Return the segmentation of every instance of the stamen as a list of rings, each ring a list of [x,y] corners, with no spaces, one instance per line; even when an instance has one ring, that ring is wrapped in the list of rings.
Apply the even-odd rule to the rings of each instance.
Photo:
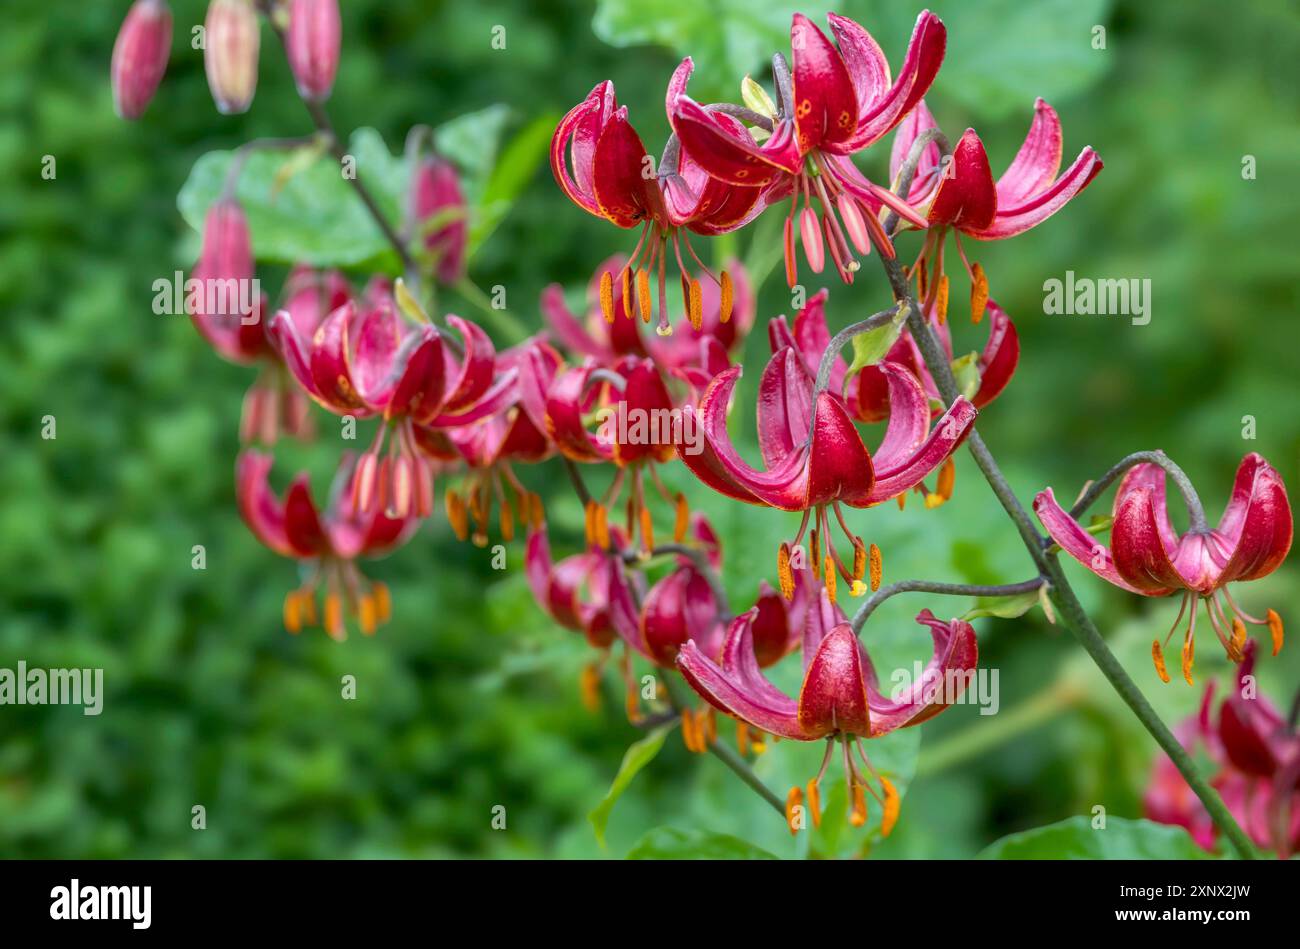
[[[802,789],[797,786],[793,786],[788,793],[785,808],[787,823],[792,835],[796,835],[804,825],[802,809],[803,795]]]
[[[391,617],[391,597],[389,589],[385,583],[377,581],[371,585],[371,594],[375,603],[377,620],[381,624],[386,623]]]
[[[343,621],[341,598],[337,592],[331,591],[325,597],[324,625],[327,632],[333,638],[342,640],[345,634],[345,629]]]
[[[824,585],[829,599],[832,604],[836,604],[836,593],[837,577],[832,559],[828,554],[824,561]]]
[[[511,542],[514,538],[514,511],[509,499],[503,496],[501,500],[500,527],[503,539],[507,542]]]
[[[719,319],[721,324],[726,324],[731,318],[734,301],[734,290],[731,277],[728,271],[724,269],[721,271],[720,290],[720,308]]]
[[[792,600],[794,589],[794,580],[791,568],[791,555],[789,543],[783,542],[780,546],[778,553],[778,574],[781,593],[786,600]]]
[[[458,539],[463,542],[468,538],[468,519],[464,500],[459,493],[449,488],[445,494],[445,505],[448,521]]]
[[[694,755],[702,751],[700,737],[698,732],[699,726],[692,709],[684,709],[680,714],[680,720],[683,742],[688,751]]]
[[[882,837],[888,837],[896,823],[900,812],[901,801],[897,791],[894,786],[887,778],[878,775],[883,789],[885,798],[881,826]]]
[[[813,822],[814,828],[820,827],[821,821],[821,807],[819,791],[819,783],[817,778],[812,778],[807,784],[807,790],[808,808]]]
[[[989,288],[987,279],[980,264],[976,261],[971,268],[971,277],[972,281],[971,294],[971,316],[972,322],[978,324],[982,319],[989,300]]]
[[[632,674],[631,658],[629,652],[625,649],[621,661],[625,687],[625,710],[629,722],[635,725],[642,721],[643,716],[641,711],[637,684]]]
[[[606,270],[601,273],[599,285],[599,299],[602,312],[606,323],[613,324],[615,315],[613,304],[613,280],[611,272]]]
[[[754,728],[753,734],[750,739],[750,744],[755,755],[761,755],[765,753],[767,746],[767,737],[765,732]]]
[[[1193,640],[1187,637],[1184,641],[1182,652],[1182,673],[1185,680],[1189,686],[1194,684],[1191,671],[1193,666],[1194,652]]]
[[[644,268],[637,270],[636,279],[636,292],[638,305],[641,318],[644,323],[649,323],[652,315],[652,301],[650,293],[649,272]]]
[[[711,706],[699,710],[698,719],[703,739],[702,751],[707,750],[708,746],[716,742],[717,732],[716,712]]]
[[[376,605],[373,598],[370,594],[363,594],[359,599],[358,605],[359,623],[363,634],[369,636],[374,635],[378,627]]]
[[[585,542],[589,547],[595,543],[595,512],[597,507],[597,503],[594,499],[588,501],[585,507],[584,514],[584,532]]]
[[[608,524],[608,510],[602,505],[596,504],[593,518],[594,538],[600,548],[606,550],[610,549],[610,536]]]
[[[860,581],[864,575],[866,567],[867,558],[866,549],[860,537],[853,536],[852,540],[854,551],[852,574],[853,581]]]
[[[822,562],[820,535],[819,528],[815,526],[810,532],[809,549],[811,564],[814,578],[820,579],[820,570]]]
[[[676,497],[675,504],[674,543],[680,543],[685,539],[689,526],[690,510],[685,495],[679,492]]]
[[[749,728],[748,724],[742,721],[738,721],[736,729],[736,738],[738,750],[742,757],[747,756],[750,750],[750,743]]]
[[[905,509],[906,501],[906,491],[897,495],[896,499],[899,510],[901,511]]]
[[[584,666],[580,675],[580,694],[584,707],[590,712],[597,712],[601,706],[600,683],[601,679],[599,667],[594,663],[590,663]]]
[[[934,312],[939,325],[944,325],[946,322],[949,298],[949,280],[946,274],[940,277],[934,307]]]
[[[697,279],[691,277],[689,285],[689,299],[688,314],[692,327],[697,331],[702,330],[702,287]]]
[[[654,549],[654,537],[652,520],[648,506],[641,504],[639,512],[639,517],[640,527],[643,544],[646,550],[649,551]]]
[[[955,463],[951,455],[940,468],[935,492],[926,495],[925,503],[926,509],[934,509],[945,503],[951,498],[955,481]]]
[[[825,252],[822,239],[822,235],[817,216],[811,207],[806,206],[800,213],[800,237],[804,250],[804,256],[813,272],[819,274],[824,270]]]
[[[302,630],[302,611],[301,604],[302,594],[298,591],[290,591],[285,595],[283,603],[283,624],[288,632],[296,635]]]
[[[857,781],[852,781],[852,805],[849,819],[851,826],[860,827],[865,824],[868,816],[868,811],[865,796],[865,789],[863,784]]]
[[[1274,656],[1278,655],[1283,646],[1284,638],[1284,628],[1282,619],[1276,611],[1270,608],[1266,614],[1267,623],[1272,639],[1272,653]]]
[[[621,272],[621,285],[622,307],[624,315],[629,320],[633,319],[632,300],[632,271],[630,266],[625,266]]]
[[[870,586],[873,592],[877,591],[881,584],[883,568],[883,564],[881,551],[875,543],[870,544],[869,556]]]
[[[1240,662],[1242,657],[1242,649],[1245,644],[1247,636],[1245,625],[1239,618],[1234,617],[1232,621],[1232,626],[1233,634],[1230,642],[1236,653],[1236,657],[1230,657],[1235,662]]]
[[[917,263],[917,293],[918,299],[925,299],[927,295],[928,285],[928,266],[927,261],[924,257]]]
[[[1157,639],[1152,642],[1152,656],[1155,668],[1159,676],[1164,683],[1169,683],[1170,679],[1159,640]]]

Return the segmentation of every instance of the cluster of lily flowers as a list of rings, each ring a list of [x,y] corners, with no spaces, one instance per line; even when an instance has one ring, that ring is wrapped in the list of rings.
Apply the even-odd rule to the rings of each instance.
[[[928,11],[919,16],[897,77],[871,34],[849,18],[829,16],[831,38],[802,14],[791,22],[792,59],[773,57],[773,94],[746,76],[741,103],[697,103],[686,91],[694,63],[686,58],[669,79],[665,105],[671,134],[656,165],[606,80],[558,123],[549,157],[556,182],[575,205],[638,235],[630,253],[603,261],[590,279],[586,312],[572,313],[558,285],[541,294],[545,330],[503,351],[474,322],[450,314],[437,326],[402,283],[377,276],[359,289],[338,272],[295,267],[276,306],[262,299],[251,313],[193,307],[196,327],[227,360],[260,367],[244,404],[237,488],[242,517],[267,548],[304,563],[304,582],[285,597],[284,624],[292,633],[316,624],[338,639],[352,626],[371,635],[393,610],[386,587],[366,579],[355,562],[398,548],[434,510],[440,481],[446,518],[458,537],[484,547],[494,529],[505,542],[524,534],[526,575],[538,603],[556,622],[585,636],[598,656],[583,674],[583,697],[597,705],[602,671],[617,645],[631,720],[645,717],[632,661],[680,674],[707,705],[679,711],[687,747],[701,752],[717,739],[717,710],[734,719],[741,752],[759,752],[769,740],[826,741],[823,766],[805,787],[791,788],[786,809],[792,831],[821,819],[819,784],[839,746],[854,826],[865,824],[874,798],[885,835],[898,817],[898,794],[866,754],[863,742],[926,721],[961,696],[934,683],[968,681],[979,657],[975,633],[967,621],[917,615],[933,646],[923,676],[901,694],[887,694],[840,601],[880,587],[883,556],[849,525],[850,512],[919,494],[927,508],[940,506],[954,491],[952,455],[1014,375],[1020,352],[1017,331],[962,242],[1010,238],[1048,219],[1097,177],[1103,162],[1087,147],[1062,174],[1063,133],[1055,110],[1039,99],[1024,143],[998,179],[974,129],[950,147],[924,102],[947,48],[945,25]],[[1202,603],[1217,637],[1233,661],[1254,662],[1244,624],[1268,626],[1274,654],[1282,646],[1282,621],[1273,610],[1259,618],[1238,607],[1227,586],[1275,571],[1291,547],[1292,514],[1280,476],[1261,457],[1244,459],[1221,523],[1174,532],[1165,505],[1165,470],[1154,463],[1132,467],[1117,491],[1108,549],[1045,489],[1034,509],[1053,541],[1100,577],[1141,596],[1183,595],[1182,675],[1192,683],[1195,620]],[[912,334],[903,329],[880,361],[851,374],[827,322],[828,292],[815,293],[793,320],[772,318],[755,409],[762,466],[744,460],[726,426],[742,367],[731,362],[756,320],[755,290],[742,264],[707,267],[691,241],[741,229],[772,206],[783,206],[785,275],[796,286],[800,257],[815,274],[831,266],[849,284],[871,252],[893,258],[903,230],[926,232],[906,275],[929,331],[953,360],[945,250],[949,234],[970,286],[970,319],[989,328],[983,351],[958,360],[967,391],[946,405]],[[747,609],[731,609],[719,583],[725,553],[708,519],[667,487],[659,469],[680,462],[705,485],[729,499],[799,515],[775,556],[775,586],[763,579]],[[328,498],[315,499],[303,474],[280,496],[269,485],[277,436],[310,437],[312,401],[335,416],[379,421],[369,449],[343,459]],[[465,209],[455,167],[432,155],[414,171],[410,202],[431,276],[453,284],[465,267]],[[229,194],[210,208],[195,276],[205,281],[250,280],[255,266],[244,212]],[[583,549],[554,557],[542,501],[518,471],[560,456],[586,511]],[[649,435],[595,423],[607,412],[629,418],[686,417],[702,437],[687,447],[679,430]],[[892,133],[889,187],[871,182],[851,159]],[[763,671],[798,650],[804,678],[795,698],[775,687]],[[141,87],[162,77],[117,70],[113,77],[137,115]],[[582,466],[613,467],[608,491],[588,493]],[[885,423],[874,451],[865,445],[858,423]],[[1159,639],[1152,652],[1161,679],[1169,680]],[[667,560],[670,569],[651,584],[648,574]],[[666,289],[671,268],[681,301]]]

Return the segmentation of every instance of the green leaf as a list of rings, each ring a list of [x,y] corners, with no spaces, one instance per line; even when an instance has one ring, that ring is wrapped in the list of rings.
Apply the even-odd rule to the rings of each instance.
[[[884,358],[902,333],[908,314],[907,309],[903,308],[889,323],[852,337],[851,342],[853,353],[853,359],[844,377],[846,383],[856,373],[867,366],[874,365]]]
[[[1115,59],[1114,49],[1093,49],[1095,27],[1105,26],[1111,0],[983,0],[978,5],[965,0],[934,0],[926,5],[944,20],[948,33],[947,55],[927,101],[960,103],[982,118],[998,118],[1019,114],[1027,127],[1036,95],[1053,102],[1082,92],[1100,80]],[[872,32],[892,64],[900,63],[915,19],[916,7],[883,0],[850,0],[839,12],[859,20]],[[995,157],[994,168],[1002,167]]]
[[[301,167],[295,156],[292,176],[281,181],[286,156],[281,151],[261,150],[250,155],[241,173],[236,193],[248,217],[255,255],[261,261],[288,263],[304,262],[316,266],[356,266],[372,261],[393,273],[398,272],[396,255],[333,157],[325,155]],[[362,127],[353,134],[346,153],[354,159],[356,173],[391,221],[399,221],[408,175],[402,159],[391,154],[377,130]],[[206,212],[222,191],[234,152],[220,151],[205,154],[196,161],[178,196],[178,208],[188,224],[201,233]]]
[[[691,54],[696,65],[689,90],[694,99],[703,102],[736,100],[743,77],[764,68],[775,52],[781,51],[789,58],[791,14],[789,3],[772,0],[712,0],[708,3],[692,3],[679,0],[598,0],[592,24],[595,34],[606,43],[621,48],[644,44],[658,44],[674,51],[679,58]],[[831,4],[819,1],[801,4],[799,9],[813,19],[823,23]]]
[[[1106,819],[1105,829],[1093,829],[1090,817],[1077,816],[1057,823],[1004,837],[977,855],[977,859],[1139,859],[1143,860],[1210,859],[1209,855],[1195,843],[1185,829],[1144,820],[1135,820],[1113,817]]]
[[[650,831],[637,842],[626,856],[630,860],[673,860],[688,859],[711,860],[776,860],[776,856],[739,838],[730,835],[699,830],[684,831],[669,827],[660,827]]]
[[[979,353],[972,352],[967,355],[953,361],[951,365],[959,392],[968,399],[972,399],[979,389],[981,381],[981,375],[978,363]]]
[[[975,606],[962,615],[961,619],[968,622],[973,619],[984,617],[995,617],[1007,619],[1020,617],[1039,603],[1039,590],[1034,590],[1025,593],[1002,596],[977,598]]]
[[[502,152],[474,205],[477,211],[471,223],[467,254],[471,260],[475,252],[484,244],[504,218],[543,162],[542,157],[547,151],[558,117],[551,113],[537,117],[515,135]]]
[[[662,725],[630,746],[624,756],[619,769],[606,795],[588,815],[600,846],[605,847],[605,834],[610,814],[615,804],[639,772],[657,756],[664,743],[665,737],[671,725]]]

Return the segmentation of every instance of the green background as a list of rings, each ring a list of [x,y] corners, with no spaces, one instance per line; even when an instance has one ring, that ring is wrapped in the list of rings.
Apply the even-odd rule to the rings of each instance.
[[[692,758],[675,732],[614,808],[603,852],[587,820],[638,733],[625,721],[611,676],[604,714],[590,715],[578,703],[577,674],[590,655],[580,638],[551,625],[529,600],[517,544],[504,574],[435,517],[403,551],[364,569],[392,585],[396,616],[374,639],[285,634],[279,603],[296,569],[259,546],[237,518],[232,485],[239,403],[251,372],[219,361],[184,318],[154,315],[152,281],[192,262],[196,239],[177,211],[176,196],[198,156],[258,136],[310,131],[279,50],[265,28],[259,94],[247,116],[218,116],[188,36],[204,5],[177,0],[173,56],[162,91],[141,123],[121,123],[112,113],[107,64],[125,2],[50,1],[6,6],[0,38],[0,235],[0,665],[103,667],[105,713],[89,719],[76,707],[0,707],[0,857],[621,856],[657,827],[642,853],[701,830],[733,834],[780,855],[804,854],[778,818],[713,760]],[[950,135],[977,124],[997,172],[1018,148],[1036,94],[1047,95],[1064,119],[1067,159],[1091,143],[1107,162],[1101,177],[1059,216],[1015,241],[975,247],[997,298],[1019,324],[1024,356],[1012,387],[981,417],[981,428],[1024,502],[1046,484],[1068,497],[1125,453],[1163,447],[1191,474],[1216,519],[1242,453],[1256,449],[1298,484],[1296,245],[1300,19],[1289,3],[988,3],[936,4],[950,24],[949,57],[929,104]],[[403,0],[345,0],[343,63],[330,109],[340,130],[373,125],[396,152],[410,124],[435,124],[499,102],[511,108],[511,131],[564,110],[610,76],[652,151],[666,134],[661,89],[684,47],[701,63],[699,98],[737,98],[739,78],[779,46],[789,6],[650,2],[449,4]],[[1113,699],[1072,639],[1035,612],[1017,620],[978,620],[982,664],[1000,672],[1000,714],[959,705],[928,726],[897,831],[873,855],[969,857],[1004,835],[1104,808],[1115,817],[1136,817],[1154,746]],[[606,253],[631,249],[629,236],[569,205],[540,161],[517,202],[471,265],[479,286],[504,285],[513,314],[537,327],[537,294],[551,280],[577,290]],[[960,459],[955,500],[938,511],[882,509],[858,514],[859,530],[885,550],[886,579],[1023,580],[1029,561],[967,458]],[[1070,566],[1081,595],[1141,686],[1171,720],[1191,711],[1201,690],[1155,679],[1147,644],[1173,621],[1173,603],[1128,597]],[[775,546],[796,524],[695,491],[728,539],[727,585],[737,604],[774,572]],[[1076,275],[1151,279],[1154,317],[1146,327],[1121,318],[1044,316],[1042,281]],[[900,663],[919,657],[927,639],[909,619],[924,605],[950,616],[965,606],[910,596],[879,610],[864,636]],[[915,10],[909,4],[848,1],[840,8],[871,28],[896,66]],[[581,519],[554,461],[522,476],[548,498],[557,549],[572,550]],[[839,327],[888,303],[883,278],[869,260],[854,288],[832,288],[831,324]],[[1300,619],[1295,563],[1236,594],[1243,607]],[[1263,689],[1287,705],[1300,670],[1295,645],[1262,665]],[[760,767],[779,790],[808,775],[806,750],[779,746]],[[304,463],[323,481],[337,445],[280,450],[277,482]],[[760,320],[791,309],[779,273],[763,287]],[[1199,681],[1228,669],[1203,629]],[[852,853],[867,838],[823,833],[814,849]],[[750,387],[767,353],[761,328],[745,347]],[[752,402],[741,392],[734,423],[752,439]],[[983,331],[956,320],[960,349],[981,347]],[[918,739],[907,735],[880,753],[910,759]],[[340,698],[342,675],[357,676],[357,700]],[[192,545],[206,546],[207,570],[191,569]],[[193,805],[207,808],[207,830],[190,829]],[[506,27],[507,49],[491,48],[492,26]],[[878,146],[865,165],[880,174],[887,149]],[[506,806],[507,829],[491,829],[494,806]],[[42,417],[57,419],[57,438],[41,439]],[[1242,440],[1243,416],[1254,416],[1257,439]],[[1256,156],[1257,178],[1243,180],[1244,155]],[[45,155],[58,162],[54,180],[40,177]],[[1092,48],[1096,24],[1106,26],[1106,49]]]

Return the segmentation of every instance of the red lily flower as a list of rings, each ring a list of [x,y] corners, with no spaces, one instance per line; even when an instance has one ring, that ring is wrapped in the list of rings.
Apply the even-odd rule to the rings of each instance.
[[[976,409],[982,409],[1000,395],[1010,381],[1018,365],[1020,350],[1018,335],[1014,324],[1004,310],[991,300],[985,306],[989,318],[989,335],[983,350],[975,359],[975,368],[978,373],[978,386],[970,398]],[[889,408],[886,378],[878,366],[868,366],[851,379],[848,400],[860,420],[871,422],[881,421],[888,417]],[[907,367],[922,383],[935,408],[935,414],[941,411],[942,398],[911,332],[905,329],[883,360]],[[950,324],[927,315],[927,322],[951,362],[954,352]]]
[[[725,269],[716,277],[694,252],[686,231],[712,236],[739,228],[756,216],[763,207],[761,194],[750,188],[732,188],[707,176],[677,139],[670,140],[656,170],[649,165],[645,145],[627,118],[627,108],[618,106],[613,83],[605,80],[561,120],[551,142],[551,166],[556,181],[572,201],[590,213],[623,228],[642,227],[641,238],[617,278],[604,279],[599,295],[606,321],[614,322],[613,286],[618,284],[624,316],[632,317],[634,303],[643,320],[649,322],[653,307],[650,284],[657,282],[659,307],[658,334],[667,336],[673,332],[667,316],[666,282],[667,258],[671,246],[681,278],[684,309],[697,330],[703,318],[703,287],[682,255],[683,246],[696,266],[719,288],[720,320],[725,323],[730,316],[733,294],[732,280]],[[669,110],[692,65],[688,58],[675,73],[667,94]]]
[[[273,462],[272,456],[251,450],[242,453],[237,464],[237,497],[242,517],[257,539],[274,552],[303,562],[309,566],[309,578],[300,588],[287,594],[284,603],[284,624],[291,634],[317,622],[316,590],[324,584],[323,627],[331,637],[341,640],[346,634],[345,616],[355,617],[363,633],[370,635],[390,617],[390,595],[384,583],[367,581],[353,562],[359,557],[379,555],[403,544],[418,526],[415,517],[390,518],[378,510],[365,514],[355,507],[348,482],[356,476],[350,457],[343,460],[328,509],[322,513],[312,499],[308,477],[304,472],[295,479],[281,501],[267,482]]]
[[[414,219],[427,229],[424,233],[425,248],[434,262],[434,273],[440,283],[454,285],[465,276],[468,233],[467,206],[456,167],[444,158],[431,156],[420,163],[413,176],[411,190],[412,211]]]
[[[123,21],[114,44],[111,67],[111,83],[115,109],[120,118],[131,120],[137,119],[144,113],[155,94],[165,74],[171,47],[173,21],[171,11],[165,0],[135,0]]]
[[[859,741],[924,722],[957,700],[976,668],[978,652],[974,628],[959,619],[944,624],[925,609],[916,620],[930,629],[935,649],[920,679],[897,699],[884,696],[870,657],[827,592],[823,590],[817,607],[809,612],[803,645],[804,679],[797,700],[778,690],[761,672],[755,658],[752,627],[757,613],[753,609],[730,624],[719,664],[704,654],[694,641],[683,645],[676,664],[694,690],[718,709],[765,732],[796,741],[827,740],[827,751],[818,775],[807,786],[814,824],[820,822],[818,788],[837,740],[842,741],[847,782],[852,790],[852,822],[859,827],[866,819],[865,793],[870,793],[883,806],[882,833],[888,835],[897,816],[898,799],[890,782],[873,769]],[[802,803],[802,791],[793,788],[787,805],[792,832],[797,830],[793,806]],[[880,785],[880,795],[852,759],[851,749],[857,752],[867,772]]]
[[[461,334],[463,355],[458,360],[444,343],[444,334],[430,324],[415,326],[401,319],[387,290],[373,290],[361,310],[350,302],[330,313],[307,345],[289,315],[282,311],[272,321],[271,332],[292,374],[308,395],[333,413],[361,418],[383,415],[373,446],[360,459],[354,484],[361,510],[387,506],[399,518],[412,510],[425,517],[433,510],[433,472],[415,437],[415,426],[454,427],[479,421],[509,405],[517,373],[495,374],[496,352],[488,336],[472,322],[450,315],[446,321]],[[388,455],[380,458],[387,439]]]
[[[1300,848],[1300,739],[1291,726],[1267,698],[1256,693],[1253,674],[1257,645],[1252,641],[1243,645],[1236,686],[1218,706],[1217,725],[1213,715],[1214,682],[1208,684],[1198,713],[1179,725],[1175,732],[1181,743],[1191,752],[1203,747],[1218,769],[1211,781],[1232,813],[1258,846],[1274,850],[1285,860]],[[1214,823],[1170,759],[1162,754],[1155,764],[1144,799],[1144,809],[1149,819],[1186,828],[1200,846],[1213,852],[1217,833]]]
[[[1104,165],[1092,147],[1085,147],[1064,174],[1058,177],[1063,148],[1063,134],[1058,114],[1041,97],[1035,101],[1035,115],[1023,145],[1002,176],[994,183],[984,146],[975,131],[968,128],[954,148],[950,168],[946,174],[934,145],[927,147],[908,195],[909,202],[927,207],[925,216],[930,227],[951,226],[977,240],[1003,239],[1022,233],[1052,216],[1093,181]],[[923,101],[898,131],[891,157],[891,177],[896,175],[918,135],[937,126]]]
[[[471,536],[469,520],[473,519],[473,541],[479,546],[486,546],[488,525],[495,502],[499,502],[501,535],[507,541],[513,540],[516,511],[524,524],[537,527],[545,516],[540,496],[526,488],[513,471],[512,462],[537,463],[550,457],[556,448],[546,429],[546,393],[564,364],[559,354],[540,335],[497,355],[497,371],[514,374],[516,380],[512,397],[503,409],[474,424],[446,429],[416,427],[416,442],[433,460],[465,462],[469,470],[460,488],[448,488],[445,497],[449,522],[462,541]]]
[[[714,378],[694,412],[702,436],[700,452],[678,451],[683,461],[703,482],[729,498],[805,514],[793,545],[783,544],[778,561],[783,590],[788,596],[791,584],[791,546],[798,546],[814,510],[811,567],[830,584],[836,571],[854,585],[861,581],[867,560],[862,541],[848,530],[839,506],[868,507],[897,497],[914,488],[952,455],[971,429],[978,410],[967,400],[960,397],[932,429],[929,401],[918,379],[902,366],[883,362],[880,368],[887,381],[891,409],[886,434],[874,455],[866,449],[839,392],[843,375],[813,399],[816,368],[829,338],[824,321],[825,290],[814,296],[796,319],[793,335],[782,320],[772,321],[770,336],[774,354],[764,370],[757,399],[758,439],[766,469],[753,469],[735,450],[726,429],[727,408],[742,368],[731,368]],[[846,568],[831,544],[827,508],[831,508],[854,547],[853,570]],[[826,561],[821,562],[820,541],[827,543]]]
[[[660,668],[673,668],[680,648],[688,641],[696,642],[706,655],[718,656],[723,636],[724,609],[706,576],[690,556],[678,555],[678,567],[657,582],[642,597],[634,598],[625,573],[617,559],[610,561],[609,591],[612,623],[616,632],[626,645]],[[722,557],[720,543],[711,525],[703,515],[696,514],[691,519],[690,538],[714,571],[721,569]],[[638,598],[641,604],[639,611],[635,605]]]
[[[734,297],[728,321],[721,321],[720,289],[708,281],[702,285],[701,328],[689,327],[668,337],[643,337],[635,320],[617,318],[608,324],[604,319],[600,301],[601,286],[611,286],[614,313],[623,311],[622,286],[612,279],[625,267],[625,257],[615,254],[599,266],[589,285],[588,296],[592,305],[584,321],[569,311],[561,286],[555,283],[544,289],[541,299],[541,311],[557,341],[575,356],[593,358],[602,368],[613,369],[622,358],[630,355],[653,359],[655,363],[701,392],[713,376],[730,364],[729,355],[743,342],[754,322],[756,303],[744,266],[736,260],[729,263],[726,269],[731,276]]]
[[[1191,684],[1196,614],[1203,599],[1214,632],[1232,661],[1240,661],[1246,638],[1245,623],[1270,627],[1274,654],[1282,647],[1283,623],[1271,608],[1263,620],[1246,613],[1236,604],[1227,588],[1231,582],[1255,580],[1272,573],[1287,556],[1293,537],[1293,520],[1285,488],[1279,473],[1255,452],[1243,458],[1236,475],[1232,495],[1217,528],[1195,527],[1180,535],[1172,529],[1166,503],[1164,469],[1153,463],[1136,464],[1124,477],[1115,494],[1110,549],[1097,542],[1078,521],[1059,506],[1050,487],[1035,497],[1034,510],[1051,537],[1062,549],[1100,577],[1125,590],[1147,596],[1166,596],[1182,590],[1182,607],[1165,644],[1191,606],[1183,643],[1182,664],[1184,678]],[[1169,681],[1159,639],[1153,641],[1153,658],[1162,680]]]
[[[1058,177],[1062,157],[1063,137],[1059,116],[1041,97],[1035,102],[1035,115],[1024,143],[1002,176],[995,183],[983,144],[973,129],[967,129],[945,164],[935,143],[929,144],[923,151],[907,196],[909,202],[923,208],[930,231],[912,272],[918,276],[918,295],[927,314],[932,314],[941,298],[946,308],[947,278],[944,272],[943,245],[949,228],[980,241],[1012,237],[1048,219],[1084,189],[1103,168],[1103,162],[1091,147],[1085,147],[1067,171]],[[891,178],[896,179],[918,136],[938,126],[923,101],[898,129],[891,153]],[[982,319],[988,297],[987,281],[979,265],[969,263],[959,237],[955,238],[958,252],[971,280],[972,321]]]
[[[865,256],[873,244],[890,257],[894,251],[875,214],[882,203],[921,227],[926,223],[908,204],[864,177],[848,157],[872,145],[900,123],[924,96],[940,67],[946,47],[946,31],[940,19],[927,11],[919,15],[899,77],[891,83],[888,63],[872,36],[856,22],[833,14],[828,19],[839,46],[838,50],[807,17],[795,13],[792,23],[793,76],[784,73],[784,60],[778,60],[777,85],[779,110],[771,119],[770,137],[760,146],[750,131],[722,111],[700,105],[681,92],[670,105],[673,125],[685,148],[710,176],[729,184],[763,189],[768,204],[792,194],[785,232],[786,274],[791,287],[798,281],[794,253],[795,217],[801,197],[805,206],[799,214],[799,234],[809,266],[817,273],[824,267],[826,245],[842,279],[849,283],[859,266],[848,244]],[[814,194],[821,208],[820,216],[813,208]]]

